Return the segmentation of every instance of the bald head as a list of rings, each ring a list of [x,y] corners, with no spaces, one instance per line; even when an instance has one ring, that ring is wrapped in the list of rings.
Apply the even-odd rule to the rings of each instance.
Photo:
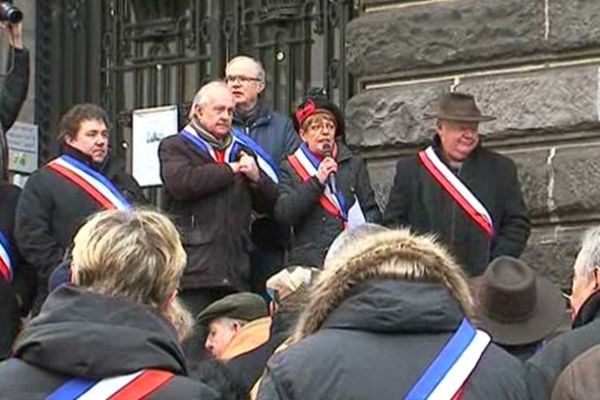
[[[236,111],[242,114],[246,114],[250,112],[256,107],[259,96],[263,91],[265,87],[265,72],[260,62],[248,56],[237,56],[230,60],[226,67],[225,73],[227,83],[233,95],[236,106]]]
[[[226,84],[221,81],[212,81],[201,87],[195,96],[190,111],[190,119],[195,118],[198,124],[209,133],[218,138],[223,138],[227,136],[231,128],[234,108],[235,104],[231,92]]]

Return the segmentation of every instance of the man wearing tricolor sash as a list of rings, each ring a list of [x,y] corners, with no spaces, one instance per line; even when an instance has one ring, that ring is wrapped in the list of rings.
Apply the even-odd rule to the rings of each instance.
[[[0,364],[0,398],[38,400],[134,400],[151,399],[162,400],[189,399],[214,400],[221,397],[206,385],[190,378],[179,342],[190,334],[193,318],[177,299],[177,289],[185,264],[185,254],[175,227],[167,217],[154,211],[111,210],[95,214],[76,234],[72,253],[72,284],[59,287],[50,294],[39,316],[30,321],[18,338],[11,358]]]
[[[438,112],[429,116],[437,119],[436,134],[431,145],[416,155],[401,159],[396,166],[396,174],[384,215],[384,223],[389,226],[407,226],[419,232],[435,232],[451,249],[465,267],[470,276],[480,276],[491,260],[503,254],[518,258],[524,249],[530,232],[530,225],[519,182],[515,163],[511,159],[482,147],[478,129],[479,122],[492,121],[494,117],[482,115],[472,95],[457,93],[446,93],[441,99]]]
[[[33,267],[37,275],[37,295],[33,314],[38,312],[41,305],[47,294],[48,279],[54,268],[60,264],[76,230],[88,216],[103,209],[130,209],[133,204],[146,203],[143,194],[135,179],[125,172],[124,164],[109,156],[109,145],[108,116],[101,107],[91,104],[79,104],[70,109],[62,118],[59,125],[59,141],[62,146],[61,155],[48,163],[33,174],[28,180],[24,188],[18,205],[16,225],[16,237],[17,245],[23,256]]]
[[[524,368],[520,362],[491,342],[488,334],[475,328],[471,322],[473,315],[473,302],[467,280],[461,268],[449,253],[430,236],[415,235],[406,230],[380,230],[348,242],[337,250],[334,262],[327,263],[317,282],[312,288],[309,302],[301,314],[289,347],[269,360],[257,400],[327,399],[332,400],[400,400],[449,400],[466,399],[523,400],[528,399]]]
[[[322,93],[315,91],[310,93],[295,113],[299,133],[303,143],[281,166],[280,196],[275,207],[275,216],[280,222],[292,227],[292,244],[287,264],[294,265],[321,267],[327,250],[337,235],[345,229],[351,229],[365,222],[379,222],[381,216],[364,162],[358,157],[352,154],[339,138],[344,136],[344,122],[341,110]]]
[[[0,360],[7,358],[10,354],[12,346],[21,325],[21,317],[27,315],[29,311],[34,290],[35,276],[32,276],[31,269],[23,260],[17,250],[14,238],[15,218],[17,202],[21,192],[20,188],[8,182],[4,182],[0,180]]]
[[[166,192],[165,209],[173,216],[181,234],[188,258],[187,265],[182,281],[182,298],[196,315],[206,306],[232,292],[248,290],[250,271],[249,254],[253,246],[250,236],[251,216],[253,212],[270,214],[277,196],[276,183],[279,179],[279,173],[274,165],[266,160],[267,156],[262,148],[244,133],[232,129],[232,118],[235,104],[230,90],[224,82],[214,81],[203,86],[195,96],[190,113],[190,122],[179,134],[164,138],[159,147],[161,176]],[[186,345],[186,351],[200,351],[202,347],[200,334],[193,339],[200,340],[194,345]]]

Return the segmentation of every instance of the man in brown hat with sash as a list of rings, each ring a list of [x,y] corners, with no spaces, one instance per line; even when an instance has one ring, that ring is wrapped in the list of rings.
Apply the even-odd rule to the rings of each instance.
[[[471,95],[459,93],[448,93],[442,96],[437,113],[426,117],[436,118],[436,134],[430,146],[415,156],[404,158],[398,162],[396,174],[384,216],[384,223],[389,226],[408,226],[417,231],[436,233],[452,250],[470,276],[477,276],[483,273],[490,260],[502,255],[519,257],[525,246],[530,232],[530,225],[517,176],[516,166],[514,161],[482,147],[478,129],[479,122],[492,121],[494,117],[482,115]]]

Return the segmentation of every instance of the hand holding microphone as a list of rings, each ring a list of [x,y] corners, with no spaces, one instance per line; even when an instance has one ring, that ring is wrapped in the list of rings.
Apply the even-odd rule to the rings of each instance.
[[[333,189],[336,185],[335,180],[335,175],[337,171],[338,166],[336,162],[333,157],[332,147],[328,145],[323,147],[323,151],[324,159],[320,164],[317,173],[317,178],[322,184],[326,184],[328,180]]]

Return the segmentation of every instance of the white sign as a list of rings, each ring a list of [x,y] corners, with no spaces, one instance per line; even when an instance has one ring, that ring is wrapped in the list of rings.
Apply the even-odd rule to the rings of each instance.
[[[8,146],[9,160],[8,169],[15,172],[31,174],[38,168],[38,126],[26,123],[16,122],[6,134]]]
[[[132,172],[133,176],[142,187],[161,185],[158,151],[160,141],[165,137],[178,133],[178,119],[177,106],[168,106],[155,108],[134,110],[133,114],[132,153]]]

